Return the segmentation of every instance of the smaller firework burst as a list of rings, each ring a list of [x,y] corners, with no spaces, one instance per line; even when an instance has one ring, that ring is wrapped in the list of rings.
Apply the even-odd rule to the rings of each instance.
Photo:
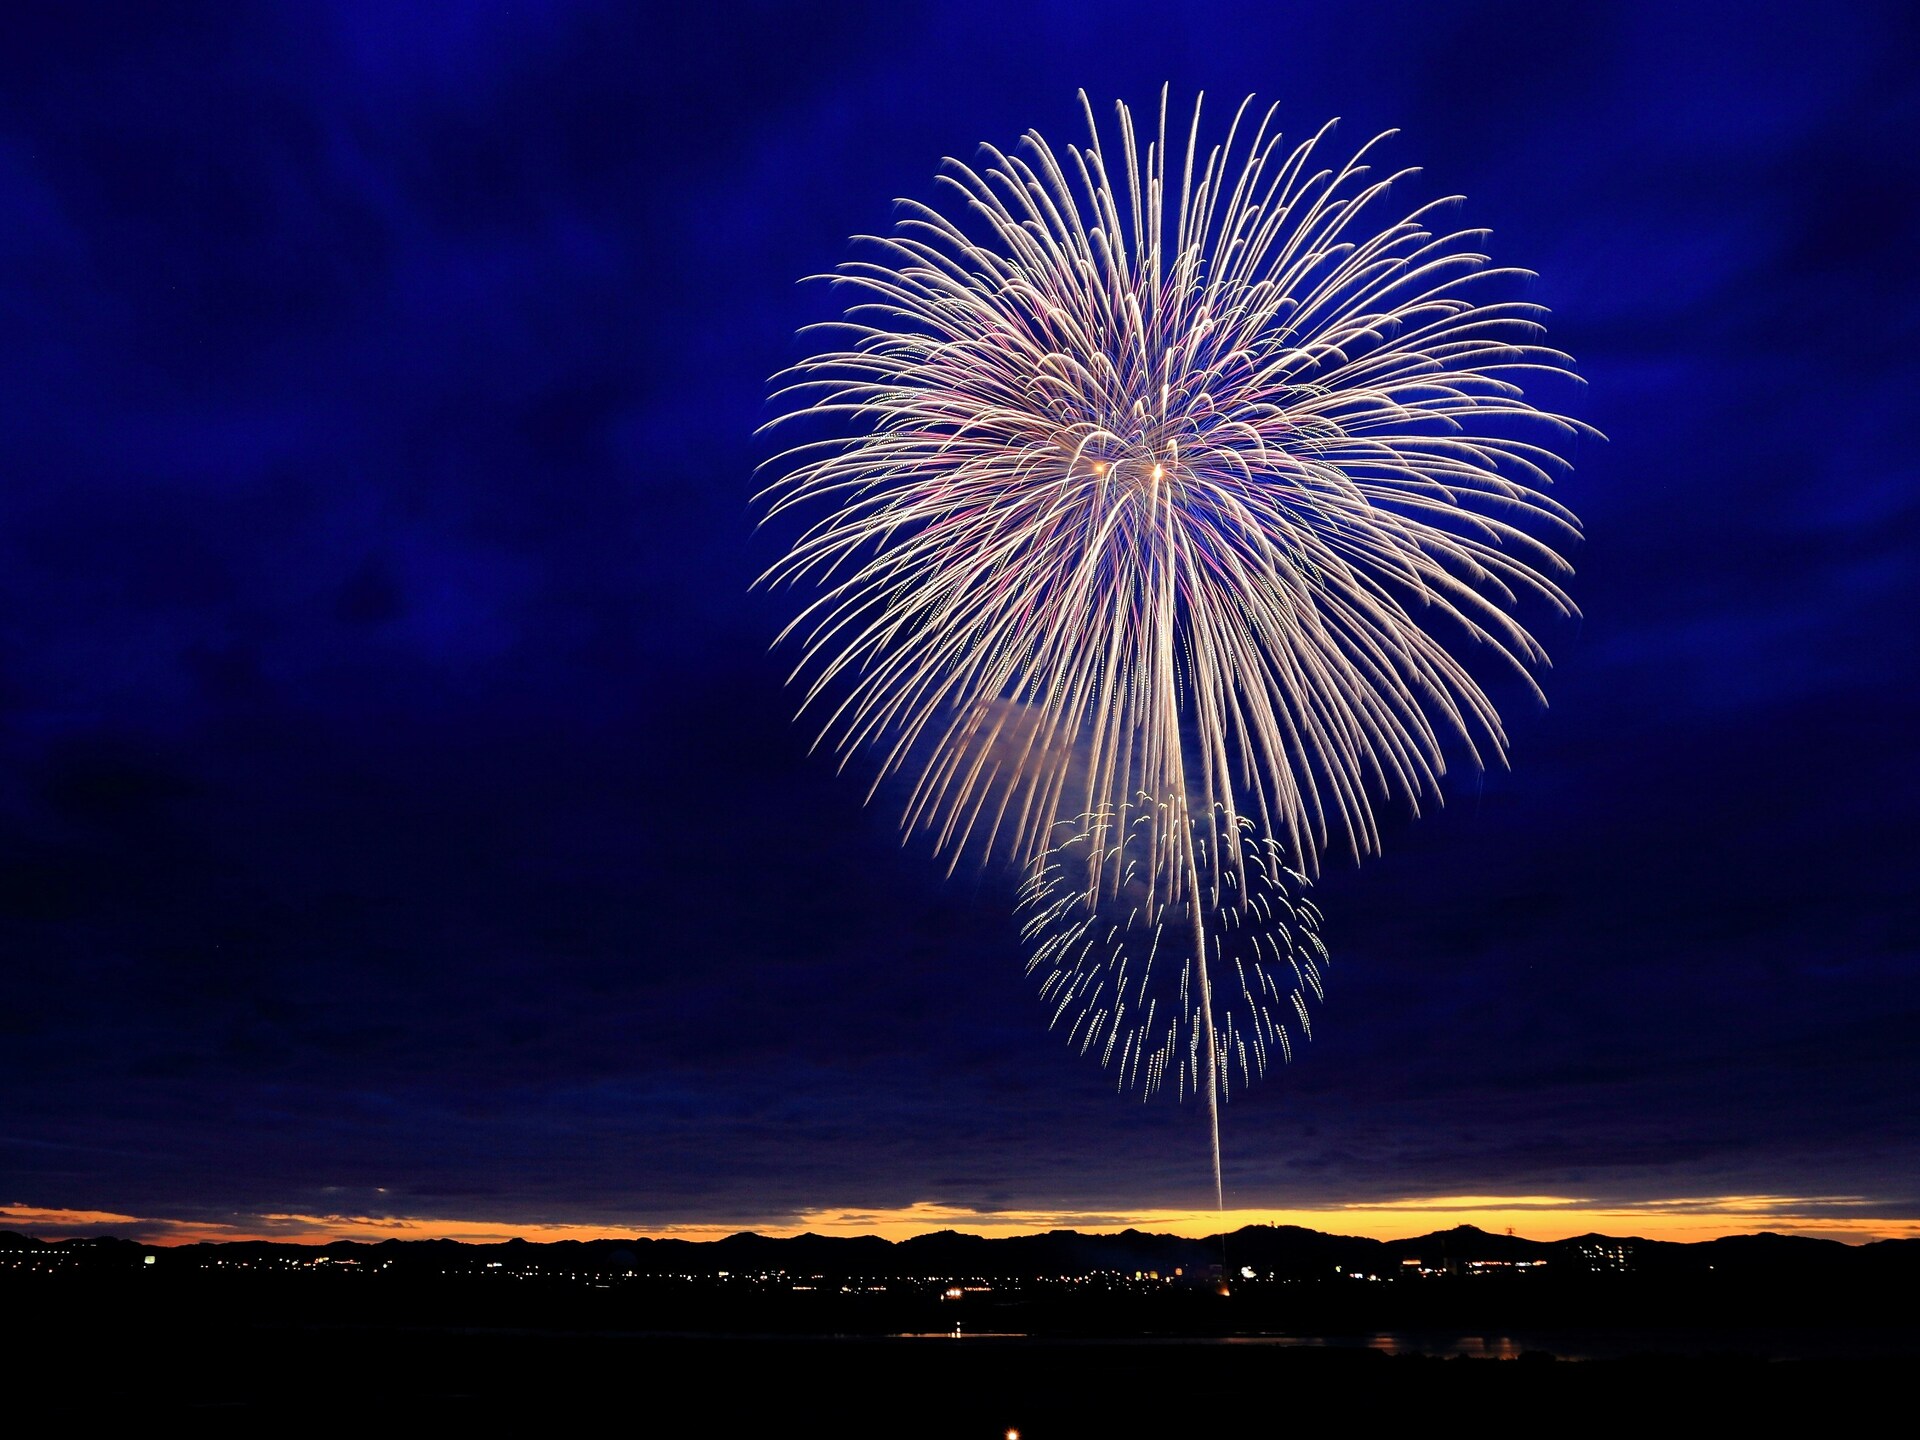
[[[1215,1076],[1222,1096],[1291,1058],[1295,1035],[1311,1039],[1309,1000],[1323,1000],[1326,958],[1319,911],[1306,896],[1307,879],[1287,864],[1283,847],[1243,818],[1158,817],[1144,801],[1123,828],[1091,816],[1056,827],[1055,842],[1021,887],[1018,911],[1029,976],[1037,977],[1055,1029],[1065,1026],[1068,1042],[1115,1074],[1116,1088],[1148,1096],[1170,1083],[1181,1098],[1202,1093]],[[1151,851],[1170,825],[1190,828],[1202,873],[1218,877],[1217,893],[1198,896],[1206,924],[1195,925],[1193,892],[1159,883]],[[1203,974],[1213,1007],[1211,1027],[1205,1022],[1198,979]]]

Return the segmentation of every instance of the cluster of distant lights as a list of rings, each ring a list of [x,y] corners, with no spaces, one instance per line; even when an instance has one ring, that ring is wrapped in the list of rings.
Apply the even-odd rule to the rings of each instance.
[[[615,1281],[693,1284],[735,1284],[800,1293],[880,1294],[898,1291],[936,1294],[942,1301],[962,1301],[974,1295],[1017,1293],[1026,1286],[1101,1289],[1163,1288],[1183,1283],[1213,1285],[1226,1292],[1224,1277],[1211,1271],[1188,1277],[1184,1269],[1098,1270],[1081,1274],[1017,1276],[874,1276],[834,1277],[781,1270],[654,1273],[630,1269],[606,1271],[528,1269],[493,1260],[471,1266],[438,1268],[438,1275],[510,1280],[587,1283],[605,1288]],[[1404,1258],[1396,1271],[1383,1274],[1333,1265],[1336,1279],[1377,1283],[1399,1278],[1426,1278],[1538,1272],[1548,1265],[1547,1259],[1515,1260],[1483,1259],[1434,1264],[1418,1258]],[[192,1269],[289,1273],[324,1271],[336,1274],[377,1274],[395,1268],[391,1259],[376,1264],[349,1257],[322,1256],[309,1258],[199,1259]],[[0,1269],[54,1272],[72,1268],[79,1254],[55,1250],[0,1251]],[[1591,1269],[1631,1270],[1627,1247],[1581,1246],[1579,1252]],[[1298,1278],[1242,1265],[1234,1279],[1240,1282],[1298,1284]],[[153,1267],[159,1258],[151,1252],[143,1257],[144,1266]],[[407,1267],[405,1274],[422,1274],[419,1268]]]

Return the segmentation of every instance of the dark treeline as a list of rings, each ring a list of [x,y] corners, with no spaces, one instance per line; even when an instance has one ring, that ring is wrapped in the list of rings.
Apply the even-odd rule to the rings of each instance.
[[[1390,1242],[1292,1227],[1249,1226],[1223,1236],[1191,1238],[1129,1230],[1101,1235],[1062,1230],[1027,1236],[989,1238],[942,1230],[895,1243],[878,1237],[798,1236],[778,1239],[747,1232],[708,1242],[643,1237],[483,1244],[433,1239],[309,1244],[245,1240],[160,1247],[105,1236],[49,1241],[0,1230],[0,1253],[38,1253],[91,1269],[142,1265],[149,1255],[168,1271],[238,1263],[307,1264],[318,1258],[432,1272],[494,1268],[553,1273],[602,1272],[694,1276],[775,1274],[844,1278],[994,1277],[1008,1279],[1144,1273],[1200,1279],[1250,1269],[1261,1279],[1482,1274],[1537,1269],[1538,1278],[1592,1275],[1909,1281],[1920,1271],[1920,1240],[1887,1240],[1858,1245],[1772,1232],[1687,1243],[1593,1234],[1547,1243],[1465,1227]]]
[[[0,1296],[18,1313],[74,1321],[109,1311],[166,1325],[194,1315],[222,1325],[234,1314],[264,1323],[482,1325],[632,1332],[822,1334],[1002,1333],[1061,1336],[1294,1334],[1437,1328],[1634,1329],[1648,1326],[1746,1334],[1762,1327],[1907,1334],[1920,1267],[1920,1240],[1853,1245],[1766,1233],[1687,1244],[1593,1235],[1544,1243],[1462,1227],[1389,1243],[1292,1227],[1251,1227],[1198,1240],[1136,1231],[1089,1235],[1068,1231],[995,1239],[941,1232],[895,1243],[872,1237],[737,1235],[713,1242],[641,1239],[467,1244],[446,1240],[339,1241],[319,1246],[246,1241],[160,1248],[100,1237],[49,1242],[0,1233]]]

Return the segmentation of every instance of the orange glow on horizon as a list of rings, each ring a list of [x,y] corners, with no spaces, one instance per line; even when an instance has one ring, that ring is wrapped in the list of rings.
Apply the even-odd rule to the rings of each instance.
[[[519,1238],[532,1242],[618,1238],[676,1238],[705,1242],[748,1230],[774,1238],[811,1233],[842,1236],[873,1235],[896,1241],[943,1229],[999,1238],[1067,1228],[1093,1234],[1130,1229],[1197,1237],[1252,1225],[1295,1225],[1328,1233],[1394,1240],[1465,1225],[1544,1242],[1589,1233],[1689,1242],[1767,1230],[1853,1242],[1920,1237],[1920,1218],[1887,1218],[1868,1213],[1880,1206],[1864,1197],[1757,1196],[1682,1197],[1622,1204],[1555,1196],[1447,1196],[1295,1209],[1249,1207],[1227,1211],[1156,1209],[1136,1211],[1028,1210],[985,1211],[928,1202],[890,1209],[826,1208],[734,1220],[631,1224],[569,1221],[521,1221],[447,1217],[280,1213],[236,1214],[225,1220],[143,1217],[115,1212],[0,1204],[0,1229],[17,1229],[49,1240],[87,1234],[117,1234],[157,1246],[252,1239],[311,1244],[340,1240],[445,1239],[484,1245]]]

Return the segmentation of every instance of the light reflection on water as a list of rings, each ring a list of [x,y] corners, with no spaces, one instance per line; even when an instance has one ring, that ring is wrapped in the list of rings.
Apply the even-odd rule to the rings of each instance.
[[[1354,1349],[1374,1350],[1389,1354],[1414,1354],[1446,1358],[1461,1356],[1498,1359],[1517,1359],[1523,1353],[1549,1348],[1536,1342],[1524,1342],[1506,1334],[1413,1334],[1393,1332],[1381,1332],[1351,1336],[1297,1336],[1289,1335],[1229,1337],[1222,1343],[1259,1344],[1298,1348]],[[1568,1355],[1563,1358],[1587,1358]]]
[[[1350,1350],[1368,1349],[1390,1354],[1417,1354],[1447,1357],[1458,1355],[1510,1359],[1541,1346],[1521,1342],[1507,1335],[1419,1336],[1386,1332],[1364,1335],[1318,1336],[1293,1335],[1124,1337],[1100,1342],[1129,1345],[1249,1345]],[[1033,1336],[1026,1332],[967,1330],[958,1325],[949,1330],[897,1333],[890,1338],[902,1340],[931,1340],[1032,1341],[1038,1344],[1089,1343],[1063,1337]]]
[[[967,1330],[956,1324],[952,1329],[940,1331],[898,1333],[888,1338],[907,1340],[938,1339],[1011,1340],[1027,1340],[1033,1338],[1026,1332],[981,1331]]]
[[[1610,1360],[1649,1355],[1681,1356],[1742,1355],[1768,1359],[1831,1359],[1920,1354],[1920,1332],[1910,1328],[1819,1329],[1790,1327],[1752,1330],[1636,1329],[1577,1331],[1402,1331],[1341,1335],[1267,1335],[1228,1337],[1217,1343],[1327,1349],[1367,1349],[1388,1354],[1516,1360],[1529,1355],[1567,1360]]]
[[[1333,1335],[1271,1334],[1221,1336],[1084,1337],[1036,1336],[1021,1332],[963,1330],[958,1325],[950,1330],[893,1335],[894,1340],[969,1340],[1041,1347],[1104,1346],[1249,1346],[1346,1351],[1370,1350],[1390,1355],[1516,1360],[1529,1356],[1569,1360],[1606,1360],[1648,1355],[1685,1356],[1742,1355],[1770,1359],[1833,1359],[1920,1354],[1920,1329],[1875,1329],[1857,1332],[1808,1329],[1735,1331],[1667,1330],[1548,1331],[1532,1332],[1391,1331]]]

